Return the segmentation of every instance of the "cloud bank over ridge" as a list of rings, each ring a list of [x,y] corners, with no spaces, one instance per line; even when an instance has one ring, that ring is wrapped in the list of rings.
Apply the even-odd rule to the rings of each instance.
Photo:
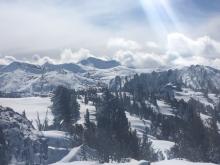
[[[14,61],[21,61],[33,63],[38,64],[42,64],[46,62],[53,63],[76,63],[81,60],[85,59],[89,57],[95,57],[109,60],[110,59],[118,60],[121,64],[129,67],[144,68],[155,68],[167,66],[186,66],[194,64],[198,64],[207,65],[219,68],[220,64],[220,42],[217,41],[207,36],[200,37],[195,39],[188,37],[181,33],[172,33],[167,36],[167,40],[165,49],[160,48],[157,43],[151,41],[147,41],[144,43],[140,43],[136,41],[123,38],[110,38],[106,45],[106,50],[112,53],[108,56],[100,54],[96,54],[88,49],[84,48],[79,49],[78,51],[74,51],[69,48],[63,50],[58,58],[53,58],[46,56],[41,56],[36,54],[32,56],[32,59],[26,60],[19,60],[12,56],[4,56],[0,57],[0,64],[7,64]],[[151,49],[148,48],[151,47]]]

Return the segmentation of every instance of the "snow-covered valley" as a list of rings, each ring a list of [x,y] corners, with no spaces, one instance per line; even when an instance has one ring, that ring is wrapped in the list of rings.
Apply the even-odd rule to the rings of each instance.
[[[50,107],[52,103],[50,97],[25,97],[23,98],[0,98],[0,105],[13,108],[15,111],[21,114],[25,111],[27,117],[34,125],[36,128],[36,124],[35,122],[37,118],[37,113],[42,121],[43,121],[47,112],[50,125],[53,121],[53,116]],[[67,157],[60,160],[53,165],[72,165],[85,164],[92,165],[99,164],[98,162],[90,161],[80,161],[81,159],[79,155],[80,152],[78,147],[72,149],[68,147],[68,135],[67,133],[55,130],[49,131],[43,131],[42,134],[49,139],[50,139],[49,148],[53,154],[57,152],[58,149],[59,153],[64,156],[66,155]],[[151,121],[142,119],[134,115],[132,115],[128,112],[126,112],[126,116],[131,125],[132,129],[137,131],[139,137],[142,137],[143,132],[144,132],[146,127],[151,128]],[[167,154],[172,146],[174,145],[174,142],[162,140],[159,140],[152,136],[149,136],[152,142],[152,147],[157,151],[161,151],[165,159],[168,158]],[[82,125],[84,122],[84,118],[87,108],[91,114],[91,120],[95,122],[95,116],[96,110],[94,106],[90,101],[87,105],[83,101],[83,99],[79,99],[78,101],[80,104],[80,118],[77,123]],[[192,163],[185,160],[167,160],[153,163],[151,164],[155,165],[172,165],[176,164],[185,165],[209,165],[206,163]],[[159,101],[158,106],[159,104],[159,112],[165,115],[172,115],[172,108],[163,101]],[[133,160],[129,163],[121,163],[119,164],[132,165],[143,165],[145,162],[140,162]],[[58,143],[59,140],[60,145],[57,146],[53,144]]]
[[[9,107],[13,109],[17,112],[21,114],[25,111],[27,117],[33,124],[36,127],[37,114],[39,114],[40,119],[43,121],[45,118],[47,111],[48,113],[48,117],[50,125],[53,121],[53,115],[52,115],[50,107],[52,103],[50,97],[25,97],[23,98],[0,98],[0,105],[1,105],[5,107]],[[136,130],[139,137],[142,137],[146,127],[150,128],[151,124],[151,121],[142,119],[134,115],[132,115],[128,112],[126,112],[126,116],[131,125],[132,130]],[[84,121],[84,117],[86,113],[87,108],[88,109],[91,115],[91,120],[95,122],[95,106],[90,102],[89,104],[85,105],[82,100],[78,100],[80,104],[80,118],[77,122],[78,124],[82,124],[86,121]],[[168,150],[175,144],[172,142],[161,140],[157,140],[156,138],[152,137],[151,138],[151,139],[153,143],[153,147],[158,151],[162,151],[166,159],[166,151],[170,151]],[[59,131],[53,130],[55,131],[46,131],[42,133],[49,137],[65,138],[65,133],[63,133]],[[161,108],[163,111],[164,105],[164,104],[163,103]]]

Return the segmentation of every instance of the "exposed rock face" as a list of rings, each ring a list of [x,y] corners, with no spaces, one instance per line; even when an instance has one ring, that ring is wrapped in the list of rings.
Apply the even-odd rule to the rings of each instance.
[[[13,111],[12,109],[8,108],[4,108],[0,106],[0,126],[4,136],[7,146],[8,158],[11,162],[13,164],[18,164],[33,165],[38,164],[42,165],[47,164],[47,149],[48,147],[46,138],[42,137],[38,131],[34,130],[34,128],[32,124],[26,117],[19,114]]]

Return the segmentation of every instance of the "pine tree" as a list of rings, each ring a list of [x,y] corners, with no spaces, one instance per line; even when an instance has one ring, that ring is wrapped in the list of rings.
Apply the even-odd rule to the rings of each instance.
[[[210,125],[208,138],[209,144],[208,152],[207,153],[209,160],[210,161],[214,163],[220,163],[220,143],[219,138],[220,140],[220,135],[218,131],[219,131],[218,129],[217,122],[216,118],[213,116],[209,124]]]
[[[84,117],[85,119],[85,125],[88,129],[89,128],[91,123],[90,120],[90,114],[88,110],[89,109],[86,109],[86,113]]]
[[[85,122],[84,126],[85,124],[84,135],[84,144],[85,144],[91,147],[96,147],[96,125],[92,122],[90,120],[90,114],[88,110],[87,108],[86,113],[84,117],[85,118]]]
[[[0,164],[3,165],[7,165],[8,163],[7,147],[4,135],[2,130],[0,127]]]
[[[87,104],[88,104],[88,100],[89,102],[88,97],[87,93],[86,92],[84,98],[84,103]]]
[[[79,105],[77,101],[77,96],[75,91],[71,90],[61,86],[58,86],[56,90],[52,99],[51,98],[53,104],[52,107],[52,112],[54,116],[54,126],[58,129],[59,129],[71,132],[72,128],[72,125],[78,120],[79,116]]]
[[[128,121],[125,114],[123,105],[119,98],[114,96],[109,92],[111,91],[106,90],[103,95],[103,99],[99,107],[97,107],[97,136],[99,144],[98,149],[98,150],[101,155],[101,160],[105,162],[108,162],[111,158],[111,160],[120,161],[122,157],[123,158],[128,157],[137,158],[138,156],[138,139],[136,134],[130,132]]]
[[[148,133],[148,127],[147,129],[146,127],[145,132],[143,135],[143,139],[141,143],[140,144],[140,159],[142,159],[150,161],[155,161],[159,158],[157,158],[157,153],[155,153],[154,149],[152,147],[152,142],[149,141],[151,140],[149,140],[147,135]]]

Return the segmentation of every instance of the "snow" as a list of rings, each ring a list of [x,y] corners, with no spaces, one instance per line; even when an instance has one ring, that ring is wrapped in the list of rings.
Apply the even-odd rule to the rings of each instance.
[[[213,106],[219,99],[217,98],[219,97],[214,94],[208,94],[209,100],[206,98],[202,92],[196,92],[189,88],[182,88],[182,91],[175,91],[175,97],[177,100],[181,100],[182,99],[187,102],[192,98],[199,101],[200,102],[206,105],[206,106],[210,105],[209,106],[213,107]]]
[[[171,150],[170,149],[174,146],[175,143],[173,142],[163,140],[159,140],[151,139],[152,143],[152,147],[157,151],[161,151],[166,161],[168,159],[167,152]]]
[[[100,69],[79,64],[71,64],[75,67],[83,68],[83,72],[79,72],[71,70],[65,69],[65,67],[61,69],[60,66],[49,64],[47,69],[44,74],[41,66],[30,65],[23,63],[18,63],[17,61],[16,67],[11,68],[10,64],[9,66],[4,66],[9,69],[14,69],[10,71],[3,69],[0,70],[0,91],[4,91],[5,93],[16,92],[23,92],[28,95],[39,94],[47,94],[51,92],[56,86],[61,85],[71,88],[77,89],[81,88],[92,87],[90,86],[96,87],[100,84],[106,86],[109,84],[110,80],[114,79],[116,75],[123,77],[128,76],[132,76],[137,73],[143,73],[152,72],[154,69],[137,69],[129,68],[125,66],[118,66],[113,68],[105,69]],[[62,64],[65,65],[72,65],[70,64]]]
[[[89,101],[88,104],[86,104],[83,102],[83,98],[82,100],[78,99],[78,101],[80,105],[80,118],[77,122],[78,124],[82,124],[85,123],[84,117],[86,113],[87,108],[90,114],[90,117],[91,121],[95,122],[95,119],[96,109],[94,105],[91,104],[93,103]]]
[[[174,116],[173,112],[173,108],[172,110],[171,106],[166,103],[164,102],[166,101],[161,100],[157,100],[157,103],[159,108],[159,112],[164,115],[170,116]]]
[[[43,135],[44,136],[50,138],[57,138],[64,139],[68,137],[67,133],[62,131],[52,130],[50,131],[41,131]]]
[[[218,164],[208,163],[192,162],[185,160],[178,159],[175,159],[171,160],[166,160],[158,162],[154,162],[150,164],[152,165],[216,165]],[[101,165],[97,162],[91,161],[74,161],[76,162],[66,163],[56,163],[52,165]],[[148,164],[144,161],[141,161],[131,160],[131,162],[127,163],[106,163],[103,165],[146,165]]]
[[[51,124],[53,117],[49,108],[47,108],[51,105],[51,101],[49,97],[43,97],[45,98],[37,97],[28,97],[24,98],[0,98],[0,105],[13,108],[16,112],[21,113],[25,110],[27,118],[35,122],[37,112],[39,112],[40,117],[43,121],[47,110],[48,110],[48,117]],[[151,121],[142,119],[134,115],[130,115],[130,113],[126,112],[126,117],[127,115],[128,120],[131,124],[131,128],[137,130],[137,135],[141,138],[146,127],[150,128]],[[167,158],[167,153],[174,144],[173,142],[161,140],[157,140],[152,137],[151,139],[153,148],[157,151],[161,151],[166,160]],[[82,99],[77,101],[80,103],[80,120],[76,123],[80,124],[84,124],[84,116],[86,112],[86,109],[88,109],[91,115],[91,120],[95,121],[95,114],[96,110],[94,105],[90,101],[87,105],[83,103],[83,99]],[[79,146],[71,150],[69,154],[68,154],[58,163],[56,165],[60,164],[60,165],[64,164],[69,165],[82,163],[83,164],[87,163],[88,164],[95,164],[98,162],[82,162],[64,163],[71,159],[75,153],[76,156],[79,151]],[[68,138],[65,132],[57,131],[43,131],[42,134],[46,137],[51,138],[64,139]],[[160,113],[167,115],[173,115],[171,107],[162,100],[158,100],[158,102]],[[165,161],[152,164],[157,165],[164,165],[160,163],[170,163],[175,162],[181,163],[184,165],[195,165],[189,162],[177,160],[173,160],[169,161]],[[209,116],[201,114],[201,118],[205,121],[209,120]],[[138,164],[137,162],[132,164]],[[58,149],[60,148],[55,148]]]
[[[35,120],[37,119],[37,113],[39,113],[39,116],[42,121],[44,120],[46,113],[48,110],[48,114],[49,124],[52,124],[53,120],[53,116],[49,107],[52,105],[51,98],[49,97],[25,97],[23,98],[0,98],[0,105],[2,105],[4,107],[9,107],[21,114],[25,110],[26,115],[29,120],[34,122],[33,123],[33,124],[36,128],[36,124]],[[91,102],[90,101],[87,105],[83,103],[83,100],[79,100],[78,98],[78,101],[80,105],[80,121],[79,119],[77,123],[79,124],[83,124],[84,122],[84,117],[86,113],[86,109],[88,109],[90,113],[90,117],[92,121],[95,121],[95,116],[96,110],[94,104],[93,106]],[[59,137],[59,134],[55,134],[58,135]]]
[[[4,107],[9,107],[13,109],[15,111],[21,114],[22,114],[23,111],[25,111],[27,118],[31,121],[32,121],[34,126],[36,127],[36,123],[35,121],[37,118],[37,113],[39,113],[39,116],[42,121],[44,120],[47,110],[48,112],[48,116],[49,124],[52,124],[53,118],[53,116],[51,112],[49,107],[51,106],[51,101],[49,97],[26,97],[24,98],[0,98],[0,105],[2,105]]]
[[[93,161],[76,161],[72,162],[65,162],[67,163],[63,162],[58,162],[50,165],[101,165],[99,162]],[[107,163],[101,164],[104,165],[148,165],[145,163],[147,162],[143,160],[139,161],[137,161],[132,159],[128,162],[124,163],[115,163],[117,162],[111,163]]]
[[[29,120],[34,122],[33,123],[33,124],[36,128],[36,124],[35,120],[37,119],[37,113],[39,113],[39,116],[42,121],[44,120],[46,113],[48,110],[48,114],[49,124],[52,124],[53,120],[53,116],[49,107],[52,105],[51,98],[49,97],[25,97],[23,98],[0,98],[0,105],[2,105],[4,107],[9,107],[21,114],[25,110],[26,115]],[[95,121],[95,116],[96,110],[94,104],[93,106],[91,102],[90,101],[87,105],[83,103],[83,100],[78,100],[78,101],[80,105],[80,121],[79,119],[77,123],[79,124],[83,124],[84,122],[84,117],[86,113],[86,109],[88,109],[90,113],[90,117],[92,121]]]
[[[126,118],[127,116],[129,123],[130,121],[131,127],[132,129],[137,131],[137,133],[138,137],[142,137],[146,127],[150,128],[151,124],[151,121],[150,120],[140,119],[139,117],[132,115],[129,114],[131,113],[125,112],[126,114]]]
[[[52,164],[50,165],[98,165],[98,162],[86,161],[76,161],[74,162],[68,163],[64,163],[60,162]]]
[[[216,164],[210,163],[205,163],[191,162],[190,162],[186,160],[175,159],[171,160],[166,160],[158,162],[152,163],[152,165],[214,165]]]
[[[65,157],[60,160],[62,161],[58,161],[64,163],[71,162],[73,158],[78,159],[76,160],[80,160],[80,158],[77,158],[77,154],[81,151],[81,146],[80,146],[73,148]]]
[[[201,113],[200,112],[200,116],[202,120],[204,125],[207,127],[209,127],[209,121],[211,118],[212,117]]]

